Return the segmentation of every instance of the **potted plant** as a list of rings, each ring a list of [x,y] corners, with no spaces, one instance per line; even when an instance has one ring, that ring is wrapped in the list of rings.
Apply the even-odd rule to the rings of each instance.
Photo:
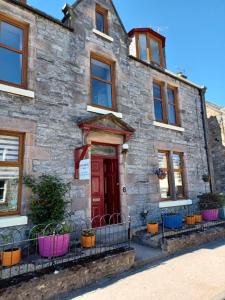
[[[220,215],[221,218],[224,219],[225,219],[225,194],[221,193],[222,194],[219,194],[221,202]]]
[[[2,266],[7,267],[13,266],[19,264],[19,263],[21,259],[21,248],[17,247],[14,247],[13,243],[12,242],[12,233],[7,233],[9,234],[3,234],[1,235],[4,245],[0,256],[1,258]]]
[[[186,216],[186,224],[189,225],[195,225],[196,220],[194,215],[188,215],[190,216]]]
[[[148,222],[147,227],[147,232],[153,234],[154,234],[158,233],[159,227],[157,222]]]
[[[205,182],[209,182],[211,178],[210,177],[208,174],[203,174],[202,176],[202,180]]]
[[[91,248],[95,246],[96,244],[96,231],[93,229],[87,229],[83,230],[81,237],[81,246],[84,248]]]
[[[164,214],[163,219],[164,223],[164,227],[171,229],[178,229],[182,227],[182,215],[180,213],[176,213],[172,212],[173,213],[168,213]]]
[[[69,228],[63,221],[67,202],[65,200],[65,195],[70,189],[70,183],[65,183],[60,179],[54,176],[48,175],[41,175],[40,177],[36,178],[29,176],[24,177],[23,182],[31,189],[32,193],[29,217],[34,225],[41,225],[36,227],[36,233],[38,237],[38,242],[39,254],[44,257],[56,257],[64,255],[68,252],[70,239]]]
[[[166,178],[167,174],[167,173],[164,169],[160,168],[156,170],[155,173],[158,177],[161,181],[162,180]]]
[[[199,213],[198,213],[194,215],[195,219],[195,223],[201,223],[202,221],[202,215]]]
[[[206,193],[199,196],[199,205],[203,219],[207,221],[213,221],[218,220],[219,212],[219,208],[223,207],[222,206],[221,200],[221,196],[219,194],[213,193]]]

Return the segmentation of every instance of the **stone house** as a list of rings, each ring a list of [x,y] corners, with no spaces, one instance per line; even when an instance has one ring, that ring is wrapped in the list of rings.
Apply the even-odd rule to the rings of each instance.
[[[220,193],[225,193],[225,108],[209,102],[207,102],[206,105],[207,113],[207,117],[209,133],[209,145],[211,153],[212,160],[213,166],[215,190]]]
[[[169,205],[175,201],[183,205],[189,199],[196,199],[198,194],[210,190],[210,185],[202,181],[202,175],[209,172],[207,145],[205,134],[205,116],[204,88],[190,81],[181,74],[176,74],[166,69],[165,49],[166,45],[166,38],[149,28],[135,28],[127,33],[112,1],[108,0],[79,0],[72,6],[66,5],[63,10],[65,16],[62,22],[26,4],[26,1],[0,0],[0,181],[0,227],[27,225],[27,217],[29,198],[21,180],[23,174],[54,174],[73,184],[69,195],[72,200],[69,209],[82,217],[94,217],[106,214],[120,213],[124,219],[131,215],[133,227],[141,226],[141,212],[149,209],[151,218],[160,218],[159,202],[164,201]],[[163,172],[165,178],[159,180],[157,173]]]

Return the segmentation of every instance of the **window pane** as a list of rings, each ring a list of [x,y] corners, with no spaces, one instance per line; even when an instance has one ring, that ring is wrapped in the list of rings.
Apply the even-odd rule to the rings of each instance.
[[[23,30],[17,27],[5,22],[0,22],[0,42],[8,46],[10,46],[16,49],[21,50],[22,50],[23,46]]]
[[[104,16],[98,12],[96,12],[96,26],[97,30],[102,31],[100,32],[104,32]]]
[[[91,154],[94,155],[105,155],[116,156],[116,147],[111,146],[107,146],[101,145],[93,144],[91,148]]]
[[[168,100],[169,104],[174,105],[175,103],[175,99],[174,90],[170,88],[167,89]]]
[[[161,86],[159,84],[155,84],[154,82],[153,87],[153,91],[154,97],[162,99],[160,98],[162,98],[161,93]]]
[[[93,59],[91,60],[92,64],[92,76],[94,76],[102,79],[105,80],[111,81],[111,66],[100,61]]]
[[[159,44],[156,40],[152,39],[150,39],[150,43],[151,59],[154,63],[155,62],[160,65],[160,51]]]
[[[167,157],[166,153],[158,152],[158,158],[159,168],[167,169]]]
[[[8,49],[0,48],[0,80],[1,80],[17,84],[21,84],[22,78],[22,54],[19,54],[9,50]]]
[[[14,136],[10,136],[0,135],[0,161],[18,161],[19,155],[19,137]]]
[[[175,169],[180,169],[181,167],[181,159],[179,154],[174,154],[172,155],[173,167]]]
[[[176,113],[175,106],[171,105],[168,106],[169,114],[169,124],[174,124],[172,125],[176,124]]]
[[[175,185],[175,190],[177,198],[183,198],[184,196],[183,189],[183,185],[182,176],[181,172],[176,172],[174,173]]]
[[[140,59],[146,61],[147,61],[147,46],[146,35],[144,34],[140,34],[139,37],[139,43]]]
[[[160,190],[161,198],[165,199],[166,198],[170,198],[170,192],[169,185],[168,176],[165,177],[167,178],[159,180],[160,188]]]
[[[19,172],[19,168],[13,167],[0,167],[0,180],[3,184],[4,181],[4,192],[2,193],[3,197],[3,198],[0,199],[0,212],[6,212],[17,211],[18,205],[18,186]]]
[[[163,121],[163,114],[162,105],[162,101],[156,99],[155,101],[154,99],[154,101],[155,117],[156,121]]]
[[[112,106],[112,88],[111,84],[104,83],[100,81],[92,79],[92,103],[94,104],[103,106],[111,108]]]

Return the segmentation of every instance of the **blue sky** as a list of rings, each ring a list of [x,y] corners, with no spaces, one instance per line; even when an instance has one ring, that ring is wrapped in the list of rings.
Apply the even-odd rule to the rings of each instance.
[[[206,96],[207,100],[225,106],[225,4],[225,0],[190,0],[186,1],[176,0],[113,0],[127,31],[135,27],[151,27],[156,30],[160,30],[160,33],[166,36],[167,40],[166,45],[167,68],[174,72],[183,71],[190,79],[198,84],[207,86],[208,90]],[[28,0],[29,4],[44,11],[52,16],[62,19],[61,9],[65,2],[64,0]],[[67,0],[70,5],[74,0]]]

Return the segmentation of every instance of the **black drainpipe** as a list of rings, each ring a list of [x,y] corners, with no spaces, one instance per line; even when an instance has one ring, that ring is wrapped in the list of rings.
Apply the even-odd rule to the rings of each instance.
[[[203,127],[204,134],[205,144],[206,155],[207,159],[208,173],[210,177],[209,183],[210,185],[210,191],[213,192],[212,175],[211,169],[210,165],[211,165],[210,161],[210,157],[208,139],[208,128],[206,124],[207,120],[206,108],[205,101],[205,93],[207,89],[205,86],[204,88],[200,89],[199,92],[201,104],[201,111]]]

